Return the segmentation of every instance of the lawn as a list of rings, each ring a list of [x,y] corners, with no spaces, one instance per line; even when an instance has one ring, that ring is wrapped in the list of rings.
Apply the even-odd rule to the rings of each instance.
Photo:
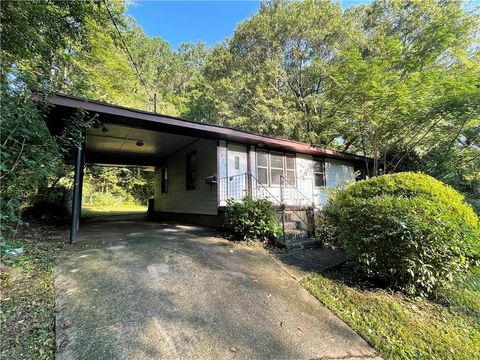
[[[311,293],[364,338],[386,359],[478,359],[480,352],[480,268],[473,269],[465,280],[457,282],[453,288],[440,293],[436,302],[423,299],[410,299],[401,294],[364,286],[353,285],[356,281],[350,276],[351,272],[346,267],[324,274],[313,274],[303,279],[301,283]]]
[[[128,204],[120,204],[118,205],[84,205],[82,208],[82,216],[89,218],[102,216],[138,214],[146,214],[148,208],[144,205]]]
[[[4,234],[5,238],[1,242],[1,269],[0,300],[1,304],[0,313],[1,330],[0,337],[1,346],[0,359],[53,359],[55,348],[54,317],[54,285],[53,270],[55,250],[64,246],[66,232],[43,226],[21,227],[15,236],[11,234]],[[22,247],[23,253],[14,256],[6,253],[6,251]]]

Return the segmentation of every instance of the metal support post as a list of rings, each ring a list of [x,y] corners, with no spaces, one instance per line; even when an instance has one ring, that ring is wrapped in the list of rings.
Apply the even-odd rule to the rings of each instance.
[[[75,244],[76,240],[79,221],[81,201],[80,195],[81,197],[82,167],[82,163],[83,149],[81,145],[75,149],[75,168],[73,189],[72,208],[72,215],[70,235],[69,244]]]

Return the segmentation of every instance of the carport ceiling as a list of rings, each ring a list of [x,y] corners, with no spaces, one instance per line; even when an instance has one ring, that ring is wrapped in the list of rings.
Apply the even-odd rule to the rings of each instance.
[[[91,128],[87,130],[86,137],[86,163],[117,164],[147,165],[151,166],[160,164],[165,159],[196,140],[195,137],[173,134],[119,125],[109,123],[105,123],[95,128]]]

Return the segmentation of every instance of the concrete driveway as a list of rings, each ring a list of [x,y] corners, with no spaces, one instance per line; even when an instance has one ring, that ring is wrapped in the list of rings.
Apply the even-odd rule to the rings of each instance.
[[[142,221],[85,224],[81,227],[77,246],[68,250],[59,252],[55,269],[56,305],[57,359],[187,359],[191,358],[212,359],[324,359],[366,357],[376,357],[374,350],[360,337],[310,295],[263,250],[229,242],[213,231],[199,227]]]

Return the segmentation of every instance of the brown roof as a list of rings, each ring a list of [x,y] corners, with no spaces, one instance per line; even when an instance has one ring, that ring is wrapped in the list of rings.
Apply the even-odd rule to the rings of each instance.
[[[245,144],[249,144],[268,149],[273,149],[310,155],[356,161],[365,161],[365,157],[353,154],[341,152],[326,148],[291,140],[258,134],[234,128],[198,122],[149,112],[75,97],[58,94],[35,94],[33,97],[35,101],[50,104],[50,110],[47,115],[46,121],[52,133],[60,127],[58,119],[65,119],[77,109],[83,109],[92,114],[97,114],[102,122],[174,134],[225,140]]]

